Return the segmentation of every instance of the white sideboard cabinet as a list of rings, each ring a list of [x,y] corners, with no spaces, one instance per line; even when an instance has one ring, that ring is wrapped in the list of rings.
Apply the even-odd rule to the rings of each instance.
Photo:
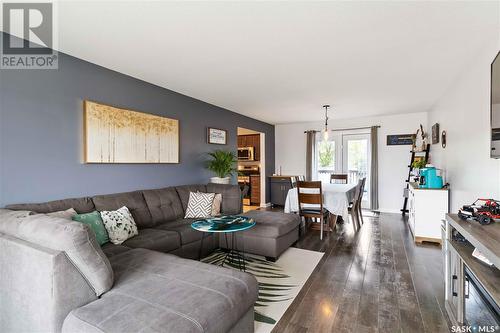
[[[445,215],[449,212],[449,192],[447,188],[441,189],[420,189],[417,183],[410,183],[408,195],[409,211],[409,226],[413,235],[415,242],[419,243],[424,242],[432,242],[441,243],[441,221],[445,219]]]

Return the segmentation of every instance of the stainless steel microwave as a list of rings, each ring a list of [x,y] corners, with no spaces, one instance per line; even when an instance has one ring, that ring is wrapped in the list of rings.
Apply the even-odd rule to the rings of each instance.
[[[241,148],[238,148],[238,160],[243,161],[254,161],[254,147],[245,147]]]

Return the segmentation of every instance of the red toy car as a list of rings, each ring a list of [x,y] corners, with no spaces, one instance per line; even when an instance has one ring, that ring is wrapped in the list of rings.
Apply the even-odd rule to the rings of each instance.
[[[471,205],[465,205],[459,210],[458,215],[461,218],[465,220],[469,219],[473,219],[479,222],[480,224],[485,225],[491,224],[493,222],[500,219],[500,201],[492,199],[478,199]]]

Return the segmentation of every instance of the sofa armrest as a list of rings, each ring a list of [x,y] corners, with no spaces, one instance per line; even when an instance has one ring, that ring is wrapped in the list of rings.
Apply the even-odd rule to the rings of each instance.
[[[60,332],[64,320],[70,311],[97,299],[95,293],[75,267],[69,260],[64,252],[50,249],[4,234],[0,233],[0,332]]]

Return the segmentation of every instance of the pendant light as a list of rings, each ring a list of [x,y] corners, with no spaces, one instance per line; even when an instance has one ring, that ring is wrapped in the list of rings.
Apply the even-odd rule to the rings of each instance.
[[[325,110],[325,127],[323,133],[323,137],[324,141],[327,141],[329,137],[328,128],[328,108],[331,106],[329,105],[323,105],[323,107]]]

